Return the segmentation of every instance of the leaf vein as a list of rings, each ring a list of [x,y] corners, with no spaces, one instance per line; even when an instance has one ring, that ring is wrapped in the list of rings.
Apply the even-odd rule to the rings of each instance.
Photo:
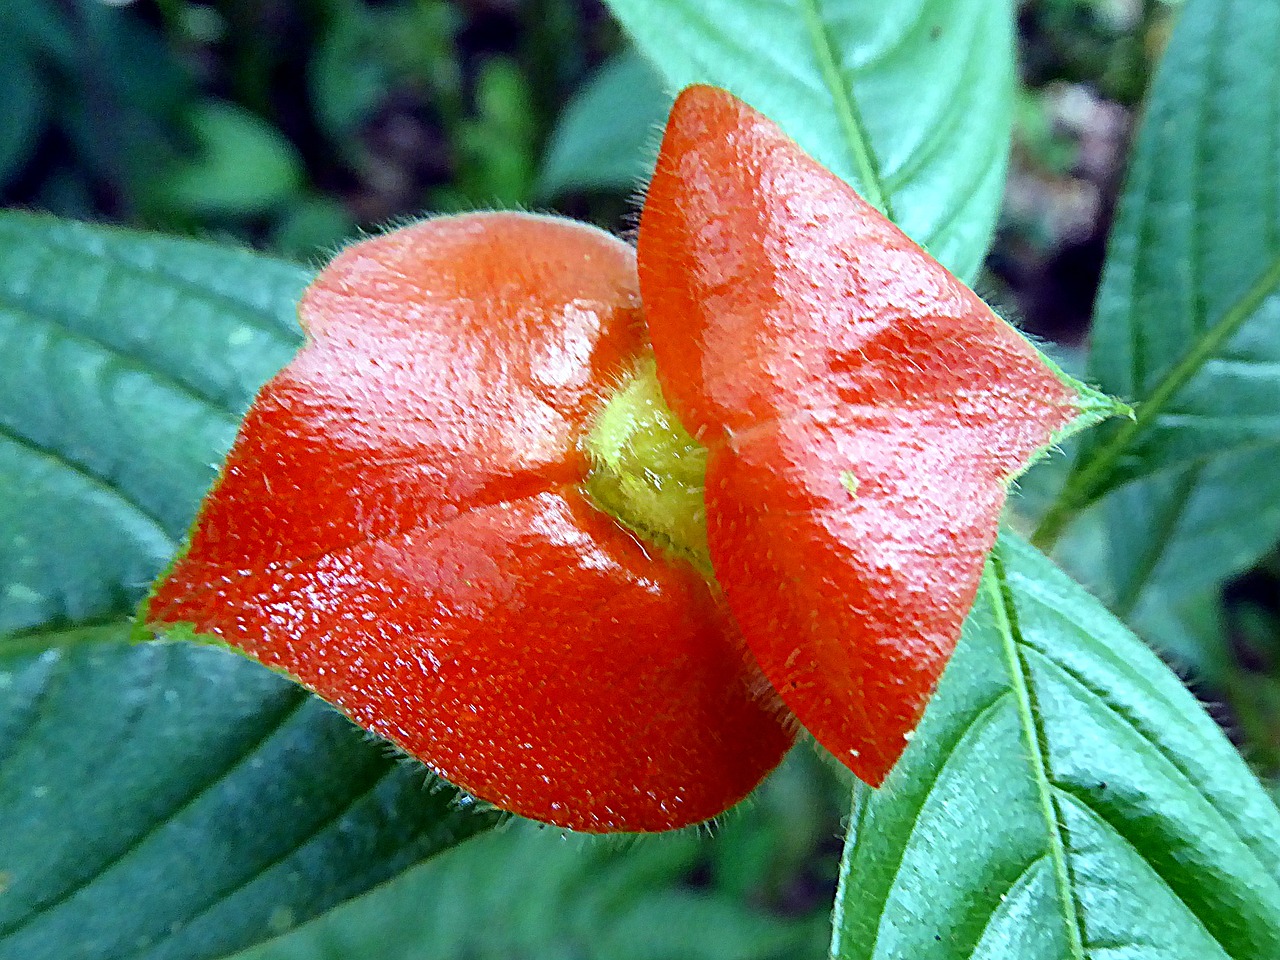
[[[0,756],[0,776],[20,751],[24,743],[31,738],[38,728],[37,719],[56,686],[55,682],[64,679],[67,669],[66,658],[56,654],[56,661],[41,682],[40,688],[31,699],[27,712],[31,722],[22,723],[20,732],[5,744],[5,751]],[[6,702],[6,709],[11,709],[13,704]]]
[[[983,60],[974,55],[985,36],[983,28],[985,24],[981,17],[968,17],[959,21],[970,28],[965,38],[966,48],[962,67],[954,83],[948,87],[946,96],[940,99],[945,105],[941,116],[928,126],[927,135],[918,142],[907,161],[891,174],[884,177],[885,188],[891,192],[917,179],[921,171],[946,151],[954,151],[955,141],[954,132],[969,128],[972,118],[956,107],[958,102],[970,86],[971,78],[985,74]],[[956,199],[951,200],[953,207],[963,205],[965,194],[955,190]],[[987,142],[999,142],[999,138],[986,137]]]
[[[1054,506],[1046,515],[1032,541],[1042,547],[1051,545],[1065,522],[1104,493],[1118,461],[1135,438],[1150,426],[1164,410],[1164,406],[1194,377],[1214,354],[1261,306],[1280,286],[1280,255],[1278,255],[1258,279],[1193,346],[1162,380],[1150,397],[1136,407],[1135,417],[1113,433],[1090,459],[1086,467],[1073,475]]]
[[[209,408],[215,416],[234,425],[239,422],[224,401],[200,389],[196,385],[157,365],[153,365],[140,355],[130,353],[121,348],[72,325],[69,314],[51,310],[40,313],[28,302],[15,297],[11,291],[0,290],[0,305],[30,321],[56,330],[62,337],[100,351],[123,366],[137,371],[161,383]]]
[[[895,220],[890,199],[881,180],[877,159],[866,129],[859,112],[853,92],[842,77],[826,21],[820,9],[823,0],[800,0],[800,7],[811,37],[819,68],[830,95],[848,147],[861,181],[865,199],[891,220]]]
[[[1068,786],[1056,784],[1053,789],[1058,798],[1076,807],[1081,815],[1091,819],[1127,847],[1148,866],[1163,888],[1181,905],[1188,915],[1203,929],[1205,933],[1219,948],[1226,957],[1237,959],[1210,930],[1198,913],[1192,909],[1185,899],[1177,892],[1134,843],[1114,824],[1106,818],[1102,812],[1088,802],[1086,798],[1076,793]]]
[[[223,770],[200,786],[195,792],[183,799],[172,809],[156,819],[150,827],[136,835],[122,848],[106,861],[91,875],[42,905],[15,924],[0,928],[0,937],[11,938],[76,895],[123,862],[163,828],[228,779],[247,762],[291,720],[295,717],[312,698],[300,687],[290,692],[292,701],[287,708],[269,722],[260,735],[250,742],[242,753],[231,761]]]
[[[48,622],[9,633],[0,638],[0,658],[36,655],[52,649],[63,649],[93,644],[121,644],[126,642],[132,624],[127,611],[116,609],[80,623]]]
[[[58,468],[65,469],[80,477],[95,489],[105,492],[152,526],[155,533],[170,545],[176,545],[176,538],[169,533],[166,525],[159,516],[153,513],[142,504],[111,484],[108,480],[62,452],[43,445],[22,434],[0,421],[0,436],[34,455],[47,460]]]
[[[273,868],[287,861],[305,848],[361,802],[373,794],[388,776],[395,771],[395,765],[381,769],[373,779],[359,788],[341,804],[339,808],[323,818],[305,834],[297,839],[291,847],[256,867],[253,873],[190,914],[183,923],[184,928],[202,918],[251,885]],[[155,944],[129,956],[124,960],[138,960],[154,950]]]
[[[1206,804],[1221,824],[1249,853],[1261,874],[1272,878],[1276,896],[1280,901],[1280,881],[1276,880],[1253,848],[1234,826],[1209,799],[1202,785],[1183,764],[1142,726],[1074,671],[1051,657],[1047,652],[1031,647],[1046,665],[1056,670],[1092,697],[1140,738],[1154,754],[1170,766],[1180,781],[1196,795],[1205,800]],[[1054,786],[1063,789],[1068,789],[1065,784],[1054,780]]]
[[[952,743],[948,745],[939,758],[937,772],[925,791],[911,815],[910,824],[903,841],[899,846],[900,854],[893,873],[888,883],[883,903],[886,908],[892,892],[897,886],[913,838],[920,825],[924,810],[956,758],[962,756],[961,749],[993,719],[1004,701],[1012,696],[1012,690],[1006,689],[977,711]],[[867,955],[872,956],[884,925],[886,912],[882,910],[876,932]]]
[[[997,544],[991,555],[990,571],[984,577],[992,594],[992,603],[1013,689],[1047,833],[1048,851],[1053,867],[1062,919],[1073,960],[1085,960],[1083,941],[1083,916],[1076,895],[1059,813],[1052,794],[1045,732],[1036,706],[1030,677],[1020,649],[1024,644],[1018,623],[1016,607],[1004,568],[1001,545]]]
[[[1050,859],[1050,855],[1048,851],[1032,859],[1028,864],[1010,884],[996,896],[994,904],[981,931],[979,932],[966,956],[966,960],[972,960],[981,944],[986,933],[1000,915],[1001,910],[1009,898],[1021,887],[1029,884],[1036,868]]]
[[[69,257],[90,258],[131,276],[153,284],[158,277],[172,287],[202,300],[215,301],[229,313],[234,314],[248,326],[277,337],[283,342],[300,342],[301,334],[270,318],[269,312],[251,301],[194,281],[171,269],[158,260],[149,265],[141,265],[104,246],[95,248],[66,242],[46,234],[39,239],[41,247]],[[298,271],[298,282],[308,279],[307,271],[287,261],[273,260],[276,265],[292,267]],[[266,260],[274,259],[258,254],[249,254],[246,250],[245,255]],[[246,262],[245,269],[253,269],[253,263]]]

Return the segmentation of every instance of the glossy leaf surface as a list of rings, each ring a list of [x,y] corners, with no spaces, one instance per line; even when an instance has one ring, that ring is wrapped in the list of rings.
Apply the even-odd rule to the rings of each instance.
[[[726,88],[774,120],[812,156],[850,184],[956,274],[969,281],[976,276],[992,232],[1002,192],[1011,125],[1013,72],[1012,7],[1006,0],[925,0],[915,3],[871,3],[842,0],[609,0],[609,5],[643,52],[660,70],[673,90],[700,83]]]
[[[455,791],[426,790],[422,768],[388,757],[385,747],[285,679],[225,650],[187,644],[126,644],[132,610],[177,546],[254,390],[294,351],[298,338],[293,304],[309,277],[298,267],[230,249],[8,213],[0,217],[0,347],[8,374],[0,380],[0,756],[0,956],[32,960],[214,958],[281,932],[494,822],[493,814],[459,806]]]
[[[1280,134],[1280,1],[1192,0],[1182,13],[1153,85],[1110,243],[1093,326],[1090,377],[1108,391],[1136,403],[1137,421],[1109,424],[1087,442],[1059,503],[1038,536],[1048,543],[1075,512],[1126,482],[1154,476],[1144,493],[1117,499],[1111,517],[1117,540],[1139,545],[1143,558],[1115,558],[1132,600],[1163,563],[1181,567],[1204,565],[1205,583],[1250,563],[1280,532],[1275,515],[1260,523],[1258,503],[1280,501],[1280,472],[1271,467],[1280,455],[1280,155],[1273,147]],[[1237,530],[1238,543],[1219,546],[1189,535],[1207,510]],[[1134,499],[1150,500],[1135,516]]]
[[[687,428],[710,449],[705,496],[712,564],[746,640],[773,686],[807,729],[863,779],[878,784],[897,758],[956,642],[995,532],[1008,478],[1076,416],[1078,399],[1016,332],[840,180],[800,151],[772,122],[722,90],[694,86],[680,95],[673,110],[641,221],[639,244],[641,288],[664,394]]]
[[[708,819],[743,797],[781,758],[791,739],[720,602],[693,566],[646,549],[582,493],[588,467],[580,442],[610,391],[637,362],[644,342],[632,248],[586,225],[521,213],[434,219],[349,249],[309,289],[300,311],[312,343],[262,391],[184,555],[150,602],[149,618],[162,623],[190,623],[282,668],[449,779],[510,811],[583,830],[660,830]]]
[[[958,650],[914,740],[883,788],[857,805],[846,851],[833,952],[839,960],[908,957],[930,960],[1081,959],[1120,956],[1137,960],[1280,956],[1280,817],[1273,803],[1208,715],[1169,670],[1103,608],[1032,549],[1013,538],[1001,538]]]
[[[0,675],[5,691],[0,801],[5,818],[4,865],[7,887],[0,904],[0,956],[38,960],[62,960],[66,957],[192,960],[218,956],[279,934],[496,822],[496,814],[460,807],[455,791],[430,782],[421,767],[396,760],[340,715],[292,683],[229,651],[188,644],[126,645],[127,623],[70,646],[35,654],[0,654]],[[55,645],[69,637],[44,633],[26,638]]]

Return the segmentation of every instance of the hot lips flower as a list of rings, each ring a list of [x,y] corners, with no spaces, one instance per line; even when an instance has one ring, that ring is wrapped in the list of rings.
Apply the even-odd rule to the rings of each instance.
[[[602,231],[561,219],[503,212],[429,220],[349,248],[321,274],[300,303],[309,344],[258,396],[183,555],[150,600],[149,621],[218,636],[291,675],[462,788],[518,814],[581,830],[660,830],[708,819],[744,797],[783,757],[797,720],[864,780],[878,785],[901,753],[954,646],[994,538],[1008,480],[1079,413],[1079,396],[979,299],[763,117],[723,91],[697,86],[677,99],[642,216],[637,252]]]

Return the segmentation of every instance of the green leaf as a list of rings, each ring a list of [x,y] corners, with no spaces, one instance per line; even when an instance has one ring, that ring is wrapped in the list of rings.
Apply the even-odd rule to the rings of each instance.
[[[1013,83],[1012,5],[1006,0],[924,0],[911,4],[810,0],[609,0],[609,4],[644,54],[653,61],[674,89],[701,82],[726,88],[773,119],[810,154],[850,183],[956,274],[972,281],[989,243],[1002,192],[1012,119]]]
[[[1128,957],[1132,960],[1280,957],[1280,813],[1210,717],[1157,657],[1045,558],[1012,537],[1001,538],[962,641],[910,749],[880,791],[860,794],[843,864],[833,954],[841,959],[910,957],[916,960]]]
[[[4,896],[0,898],[0,955],[31,960],[77,958],[215,958],[280,933],[476,832],[493,820],[460,806],[452,789],[430,789],[421,766],[398,761],[350,722],[292,683],[229,651],[187,644],[123,645],[127,625],[119,623],[86,642],[23,656],[0,656],[0,683],[5,695],[0,714],[0,814],[5,822]]]
[[[659,141],[658,133],[673,100],[663,88],[662,81],[649,64],[632,50],[614,57],[581,88],[562,113],[550,141],[536,186],[540,196],[547,197],[574,190],[632,191],[644,186],[653,170]]]
[[[1280,528],[1280,447],[1237,451],[1189,469],[1147,478],[1116,490],[1102,503],[1108,538],[1112,609],[1159,645],[1160,637],[1141,626],[1165,596],[1184,597],[1200,593],[1249,568],[1275,544]]]
[[[195,105],[188,119],[198,148],[194,156],[178,164],[155,188],[158,200],[198,216],[249,215],[271,210],[299,191],[303,177],[301,161],[291,143],[275,127],[233,103],[211,100]]]
[[[232,438],[239,416],[262,381],[287,360],[299,342],[293,306],[309,275],[298,267],[235,250],[6,212],[0,216],[0,345],[7,373],[0,381],[0,700],[0,956],[33,959],[217,957],[283,931],[492,823],[494,814],[463,805],[452,789],[424,789],[425,775],[294,684],[225,649],[175,643],[128,645],[129,615],[177,545]]]
[[[678,884],[695,865],[700,845],[692,833],[645,839],[626,850],[599,838],[567,837],[521,824],[506,832],[493,834],[426,865],[364,899],[344,907],[284,939],[237,956],[237,960],[300,960],[324,956],[361,960],[449,960],[459,956],[481,958],[544,958],[604,956],[621,960],[749,960],[820,955],[811,933],[823,925],[779,921],[723,897],[705,896]]]
[[[237,429],[239,418],[262,383],[290,358],[300,340],[293,307],[309,276],[299,267],[238,251],[14,213],[0,214],[0,349],[6,372],[0,385],[0,567],[0,634],[51,624],[81,623],[129,611],[173,554]]]
[[[614,960],[815,960],[824,954],[829,904],[818,894],[802,914],[789,902],[786,917],[773,912],[767,897],[768,876],[786,856],[786,834],[798,826],[803,837],[790,865],[790,884],[836,824],[839,811],[815,797],[814,753],[799,750],[755,795],[751,804],[729,815],[714,835],[692,831],[637,838],[623,844],[614,838],[567,835],[520,821],[450,852],[281,939],[238,955],[236,960],[310,960],[317,957],[340,957],[346,960],[425,960],[598,957]],[[747,843],[757,856],[738,861],[735,874],[693,887],[688,878],[724,849]],[[835,862],[820,876],[822,882],[834,881]]]
[[[514,207],[527,202],[534,177],[533,143],[535,136],[534,112],[525,78],[514,61],[507,57],[493,57],[484,64],[476,78],[475,114],[460,123],[455,132],[458,166],[456,183],[432,192],[433,207],[438,210],[467,211],[479,206]]]
[[[1090,439],[1058,504],[1038,530],[1037,541],[1048,544],[1076,513],[1111,490],[1134,479],[1162,473],[1168,482],[1152,492],[1165,526],[1178,522],[1176,498],[1199,500],[1199,487],[1213,486],[1203,497],[1229,500],[1263,484],[1270,499],[1280,498],[1280,477],[1272,468],[1258,472],[1251,467],[1280,455],[1280,154],[1274,147],[1280,128],[1280,0],[1192,0],[1183,11],[1152,89],[1111,240],[1094,322],[1090,377],[1108,391],[1138,402],[1135,420],[1107,426]],[[1129,523],[1125,536],[1139,535],[1147,543],[1164,537],[1156,526],[1140,532]],[[1251,516],[1244,507],[1230,518],[1247,526]],[[1217,466],[1226,457],[1240,458],[1231,469]]]

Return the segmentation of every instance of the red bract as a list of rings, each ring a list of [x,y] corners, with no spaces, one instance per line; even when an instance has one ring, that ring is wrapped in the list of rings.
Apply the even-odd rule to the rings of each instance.
[[[722,90],[693,87],[678,98],[642,216],[639,244],[640,283],[663,392],[675,413],[710,449],[706,489],[710,558],[738,625],[769,680],[804,726],[863,780],[878,786],[900,755],[957,641],[994,539],[1008,479],[1077,414],[1076,396],[1048,369],[1033,348],[975,295],[835,176],[800,151],[772,122]]]
[[[299,314],[312,342],[259,395],[199,520],[189,549],[150,602],[152,620],[193,624],[282,669],[459,785],[508,810],[581,830],[656,830],[712,817],[745,795],[777,764],[791,742],[719,599],[692,565],[652,554],[583,496],[589,464],[579,442],[591,419],[645,347],[632,248],[593,228],[558,219],[501,213],[431,220],[353,247],[336,259],[306,293]]]
[[[149,620],[219,636],[291,675],[453,781],[499,807],[582,830],[659,830],[707,819],[739,800],[779,761],[790,743],[788,708],[861,777],[878,784],[900,753],[954,645],[993,538],[1008,476],[1074,415],[1074,398],[1027,345],[959,283],[760,116],[722,91],[692,87],[675,106],[641,225],[639,277],[631,248],[585,225],[518,213],[433,219],[350,248],[309,289],[299,310],[310,343],[259,395],[183,555],[150,601]],[[619,384],[644,384],[647,326],[665,399],[710,452],[680,433],[664,447],[661,400]],[[593,430],[624,423],[622,452],[602,453]],[[696,492],[706,462],[705,523]],[[641,406],[611,406],[616,393]]]

